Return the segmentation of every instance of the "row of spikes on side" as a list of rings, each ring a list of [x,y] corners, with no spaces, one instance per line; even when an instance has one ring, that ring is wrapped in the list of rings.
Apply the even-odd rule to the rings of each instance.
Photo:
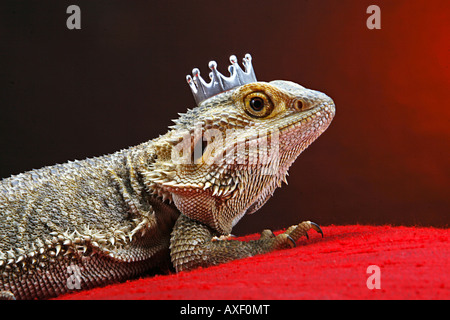
[[[28,247],[11,249],[5,252],[0,252],[0,273],[4,276],[18,274],[24,272],[43,269],[50,263],[54,263],[62,259],[71,260],[83,256],[92,256],[97,253],[113,258],[123,259],[123,257],[116,257],[114,251],[119,250],[132,241],[135,233],[130,232],[129,227],[124,227],[117,229],[111,229],[108,235],[91,229],[87,226],[82,230],[76,230],[72,232],[67,231],[62,233],[52,232],[49,235],[49,239],[43,240],[39,239]]]
[[[251,120],[236,116],[236,115],[231,112],[221,111],[220,115],[215,115],[211,114],[198,116],[198,111],[195,109],[187,109],[187,113],[178,113],[180,117],[176,119],[171,120],[176,124],[169,126],[170,129],[179,130],[186,130],[186,134],[187,133],[193,134],[195,130],[207,130],[213,128],[223,128],[244,129],[249,127],[253,123]],[[187,121],[185,120],[191,118],[195,118],[195,124],[190,128],[192,121]],[[181,139],[181,134],[180,137],[173,137],[175,143]]]
[[[176,173],[176,165],[169,164],[165,164],[156,169],[150,170],[143,173],[144,178],[150,187],[149,191],[165,200],[169,198],[171,199],[170,192],[176,193],[191,192],[202,192],[205,190],[210,190],[212,196],[225,197],[231,197],[236,192],[242,193],[244,190],[244,181],[249,181],[251,176],[258,170],[259,174],[262,168],[253,168],[246,166],[239,170],[236,166],[229,167],[225,166],[221,167],[216,167],[208,166],[212,170],[204,176],[200,177],[196,180],[192,179],[188,182],[183,181]],[[288,172],[279,179],[276,180],[278,187],[282,181],[287,184],[286,176]]]

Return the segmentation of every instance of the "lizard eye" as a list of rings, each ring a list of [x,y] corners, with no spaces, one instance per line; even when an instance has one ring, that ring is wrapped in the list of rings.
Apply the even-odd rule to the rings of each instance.
[[[273,104],[267,95],[261,92],[255,92],[257,93],[252,93],[246,96],[244,100],[245,106],[245,111],[251,116],[259,118],[268,116],[273,110]]]
[[[250,100],[250,106],[254,112],[260,112],[264,107],[264,100],[262,98],[258,97],[255,97]]]

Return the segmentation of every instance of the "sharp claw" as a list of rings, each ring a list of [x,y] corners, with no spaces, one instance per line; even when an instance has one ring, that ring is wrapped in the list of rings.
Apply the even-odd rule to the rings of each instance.
[[[322,230],[319,225],[313,222],[309,221],[310,225],[311,223],[311,228],[315,230],[317,232],[321,234],[322,238],[324,237],[323,231]]]
[[[292,241],[294,249],[296,246],[296,244],[293,238],[289,235],[287,235],[287,238],[291,241]]]
[[[309,236],[307,232],[305,232],[305,235],[308,240],[309,240]]]

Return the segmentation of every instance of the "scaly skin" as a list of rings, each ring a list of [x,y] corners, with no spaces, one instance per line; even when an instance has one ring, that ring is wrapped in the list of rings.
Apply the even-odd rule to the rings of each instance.
[[[253,213],[263,205],[286,177],[288,169],[301,152],[327,128],[333,118],[335,110],[333,101],[324,94],[287,81],[274,81],[270,83],[259,82],[243,85],[209,98],[193,109],[182,115],[165,135],[137,146],[101,157],[46,167],[3,179],[0,184],[0,297],[24,299],[49,298],[77,289],[85,289],[131,278],[153,270],[162,270],[173,267],[177,271],[212,265],[292,246],[310,228],[320,231],[314,223],[304,222],[277,236],[265,231],[259,240],[247,242],[216,238],[228,234],[243,215]],[[263,109],[255,110],[248,100],[257,95],[264,103]]]

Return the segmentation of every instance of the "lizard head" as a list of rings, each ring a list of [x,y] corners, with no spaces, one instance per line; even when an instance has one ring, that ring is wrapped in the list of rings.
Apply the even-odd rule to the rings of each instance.
[[[233,226],[246,214],[254,213],[271,197],[274,191],[285,179],[290,166],[304,149],[308,147],[329,125],[335,113],[335,107],[332,99],[320,92],[307,89],[293,82],[279,80],[270,82],[255,82],[246,84],[218,94],[203,101],[195,108],[180,116],[167,134],[155,141],[156,156],[154,161],[144,176],[148,186],[158,194],[171,199],[182,214],[205,224],[223,234],[230,233]]]

